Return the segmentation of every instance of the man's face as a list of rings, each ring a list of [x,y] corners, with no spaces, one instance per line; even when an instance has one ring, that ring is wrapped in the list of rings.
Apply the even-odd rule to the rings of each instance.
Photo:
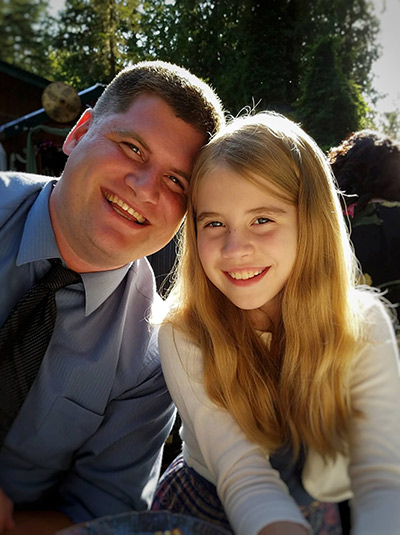
[[[82,272],[114,269],[139,258],[156,252],[169,242],[176,232],[185,214],[188,185],[195,157],[205,141],[205,137],[190,125],[177,117],[167,103],[159,97],[151,94],[144,94],[137,97],[125,113],[114,114],[92,121],[92,112],[88,109],[65,140],[64,151],[69,157],[64,171],[50,198],[50,214],[58,245],[64,259],[71,268]]]

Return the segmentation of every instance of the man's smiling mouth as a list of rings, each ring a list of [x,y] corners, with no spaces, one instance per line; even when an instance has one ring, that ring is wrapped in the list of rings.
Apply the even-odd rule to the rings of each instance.
[[[143,224],[147,221],[142,215],[137,212],[123,201],[115,195],[105,192],[105,197],[115,211],[120,215],[126,219],[137,222],[139,224]]]

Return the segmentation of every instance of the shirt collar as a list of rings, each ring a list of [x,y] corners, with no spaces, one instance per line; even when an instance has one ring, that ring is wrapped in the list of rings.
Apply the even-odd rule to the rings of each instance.
[[[52,180],[41,190],[31,209],[28,214],[24,228],[17,258],[17,265],[54,258],[59,258],[63,260],[59,251],[51,222],[49,210],[49,201],[50,195],[56,180]],[[121,282],[133,264],[128,264],[117,269],[106,271],[81,274],[85,292],[85,316],[89,315],[93,312],[111,295]]]

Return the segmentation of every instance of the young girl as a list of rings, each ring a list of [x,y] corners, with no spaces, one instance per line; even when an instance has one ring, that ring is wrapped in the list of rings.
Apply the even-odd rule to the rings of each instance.
[[[322,151],[300,127],[280,115],[266,112],[235,120],[203,149],[194,171],[177,283],[169,299],[172,306],[158,337],[165,378],[182,420],[183,455],[172,464],[160,483],[152,509],[172,509],[224,525],[239,535],[294,535],[338,533],[322,503],[351,499],[352,535],[400,535],[400,384],[397,348],[391,320],[379,298],[371,290],[356,287],[357,271],[331,172]]]

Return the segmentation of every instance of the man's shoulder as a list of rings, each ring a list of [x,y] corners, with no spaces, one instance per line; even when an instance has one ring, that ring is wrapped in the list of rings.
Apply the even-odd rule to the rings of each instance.
[[[128,283],[136,294],[138,293],[151,302],[153,302],[156,297],[156,289],[154,273],[146,257],[135,260],[131,265],[127,273],[128,277]]]
[[[36,174],[27,173],[10,171],[0,171],[0,187],[5,190],[23,190],[34,191],[41,188],[51,179],[50,177]]]
[[[44,176],[26,173],[10,172],[0,172],[0,198],[2,205],[10,208],[13,206],[18,206],[26,198],[32,194],[40,191],[51,178]]]

